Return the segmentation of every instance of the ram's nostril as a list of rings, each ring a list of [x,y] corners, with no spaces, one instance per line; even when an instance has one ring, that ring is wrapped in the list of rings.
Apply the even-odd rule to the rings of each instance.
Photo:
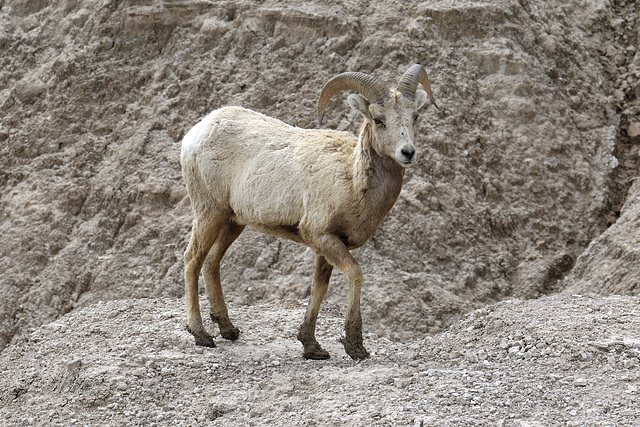
[[[401,154],[407,158],[408,159],[412,159],[415,154],[415,148],[411,147],[406,147],[401,149]]]

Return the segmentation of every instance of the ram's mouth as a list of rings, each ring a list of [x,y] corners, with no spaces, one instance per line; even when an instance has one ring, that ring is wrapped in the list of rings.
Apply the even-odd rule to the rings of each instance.
[[[400,165],[406,168],[410,167],[411,166],[415,163],[415,160],[410,160],[412,161],[399,161]]]

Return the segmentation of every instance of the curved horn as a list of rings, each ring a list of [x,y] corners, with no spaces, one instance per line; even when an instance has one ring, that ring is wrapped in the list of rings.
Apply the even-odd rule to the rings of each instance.
[[[371,103],[381,103],[389,99],[390,93],[387,87],[378,79],[365,73],[357,72],[346,72],[335,76],[326,83],[322,90],[318,103],[318,124],[322,123],[326,106],[333,95],[343,90],[353,90],[359,92]]]
[[[415,95],[418,83],[422,84],[434,106],[439,109],[438,105],[437,105],[425,70],[420,64],[415,64],[406,71],[398,83],[397,89],[402,95],[411,100],[415,100]]]

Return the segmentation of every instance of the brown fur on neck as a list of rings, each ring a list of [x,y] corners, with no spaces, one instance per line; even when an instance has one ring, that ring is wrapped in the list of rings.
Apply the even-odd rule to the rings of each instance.
[[[374,148],[374,132],[371,124],[366,119],[361,128],[358,142],[355,152],[353,183],[356,194],[360,194],[358,218],[362,227],[356,227],[357,235],[350,236],[349,241],[351,247],[361,246],[373,234],[396,201],[401,190],[404,174],[404,169],[395,160],[379,155]]]

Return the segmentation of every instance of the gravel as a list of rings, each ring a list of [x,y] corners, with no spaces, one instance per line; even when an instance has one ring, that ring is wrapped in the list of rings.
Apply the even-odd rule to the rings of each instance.
[[[477,426],[586,425],[611,426],[637,425],[640,378],[640,297],[553,296],[532,300],[510,300],[476,310],[441,334],[416,341],[395,342],[371,332],[364,337],[372,358],[357,363],[347,357],[339,341],[344,318],[338,306],[323,307],[318,325],[318,339],[332,356],[328,361],[305,361],[295,335],[306,306],[293,300],[230,308],[243,335],[234,343],[218,337],[216,349],[197,348],[185,327],[181,299],[149,299],[101,302],[69,314],[26,335],[0,354],[0,417],[7,426],[40,425],[256,425],[289,426],[352,425]]]

